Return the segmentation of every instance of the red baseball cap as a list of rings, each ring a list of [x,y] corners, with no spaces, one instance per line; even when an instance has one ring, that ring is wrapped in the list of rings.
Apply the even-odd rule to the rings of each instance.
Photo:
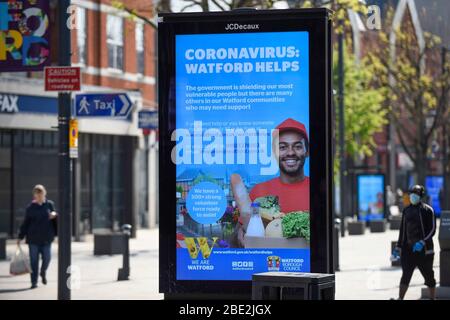
[[[291,130],[296,131],[302,134],[309,144],[307,132],[305,126],[301,123],[291,118],[288,118],[277,126],[276,129],[278,129],[280,133],[284,131],[286,131]]]

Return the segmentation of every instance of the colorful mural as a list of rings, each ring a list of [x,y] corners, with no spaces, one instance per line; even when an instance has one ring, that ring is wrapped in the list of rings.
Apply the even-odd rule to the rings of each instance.
[[[50,52],[50,46],[49,42],[50,36],[48,12],[49,14],[49,1],[43,0],[28,0],[24,1],[12,0],[0,0],[0,72],[27,71],[41,71],[45,66],[49,64]]]

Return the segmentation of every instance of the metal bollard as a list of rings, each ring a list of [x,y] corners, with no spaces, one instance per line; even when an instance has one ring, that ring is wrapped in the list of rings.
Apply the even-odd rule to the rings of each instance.
[[[340,237],[341,223],[345,223],[338,218],[335,218],[334,222],[333,243],[333,259],[334,271],[340,271],[339,256],[339,245]]]
[[[118,274],[118,281],[127,280],[129,280],[130,269],[129,266],[129,240],[131,233],[132,226],[129,224],[126,224],[122,225],[121,229],[124,235],[123,254],[123,264],[122,268],[119,269]]]

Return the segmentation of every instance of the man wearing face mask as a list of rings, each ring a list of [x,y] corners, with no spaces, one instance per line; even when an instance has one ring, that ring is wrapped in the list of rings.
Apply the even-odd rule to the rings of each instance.
[[[435,300],[435,291],[436,281],[434,277],[433,264],[434,257],[433,242],[432,238],[436,230],[436,221],[433,208],[421,201],[425,194],[424,186],[416,185],[411,188],[409,193],[410,205],[403,209],[402,220],[397,246],[394,251],[393,255],[401,258],[402,272],[402,277],[400,283],[399,296],[399,300],[403,300],[408,288],[411,278],[416,267],[418,267],[425,280],[425,284],[429,289],[431,299]]]

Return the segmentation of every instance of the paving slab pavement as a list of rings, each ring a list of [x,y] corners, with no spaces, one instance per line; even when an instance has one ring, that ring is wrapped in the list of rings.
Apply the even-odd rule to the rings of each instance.
[[[340,245],[340,272],[336,272],[336,299],[371,300],[387,300],[398,297],[398,288],[401,275],[401,267],[391,267],[390,255],[391,241],[396,241],[398,237],[398,231],[392,230],[388,230],[383,233],[371,233],[368,229],[364,235],[354,235],[341,238]],[[420,299],[424,281],[418,269],[413,274],[409,290],[406,295],[405,299],[410,300],[415,300]],[[436,279],[439,283],[439,244],[436,236],[434,237],[435,251],[434,269]]]
[[[122,255],[104,256],[93,256],[93,236],[87,236],[85,242],[72,242],[72,262],[75,267],[72,294],[72,299],[76,300],[83,299],[93,300],[100,299],[162,299],[163,297],[158,291],[158,229],[138,230],[138,238],[130,240],[130,260],[131,272],[129,281],[116,281],[118,270],[122,264]],[[389,258],[390,242],[397,239],[398,231],[389,230],[383,233],[367,233],[361,236],[347,236],[340,239],[340,263],[341,271],[336,273],[336,300],[387,300],[393,297],[397,297],[398,285],[401,275],[401,268],[391,266]],[[29,290],[30,283],[29,275],[19,276],[9,276],[9,261],[0,261],[0,300],[9,299],[57,299],[57,247],[56,242],[52,247],[53,258],[48,273],[48,286],[40,284],[37,289]],[[416,300],[420,298],[420,292],[423,287],[423,279],[417,269],[413,276],[410,289],[405,299]],[[7,253],[10,258],[15,250],[15,240],[8,241]],[[434,264],[437,281],[439,281],[439,254],[436,254]],[[440,252],[437,237],[435,237],[436,253]]]
[[[72,242],[72,263],[75,271],[72,275],[72,300],[84,300],[147,299],[162,299],[162,295],[158,291],[158,229],[138,230],[138,238],[130,240],[130,281],[117,281],[118,270],[122,265],[122,255],[98,256],[93,256],[93,236],[87,236],[85,242]],[[56,242],[52,246],[52,259],[48,272],[48,283],[45,287],[39,282],[38,288],[29,291],[30,283],[29,275],[15,276],[9,276],[9,261],[0,261],[0,300],[9,299],[57,299],[57,247]],[[14,253],[16,246],[14,241],[8,241],[7,254],[10,258]]]

